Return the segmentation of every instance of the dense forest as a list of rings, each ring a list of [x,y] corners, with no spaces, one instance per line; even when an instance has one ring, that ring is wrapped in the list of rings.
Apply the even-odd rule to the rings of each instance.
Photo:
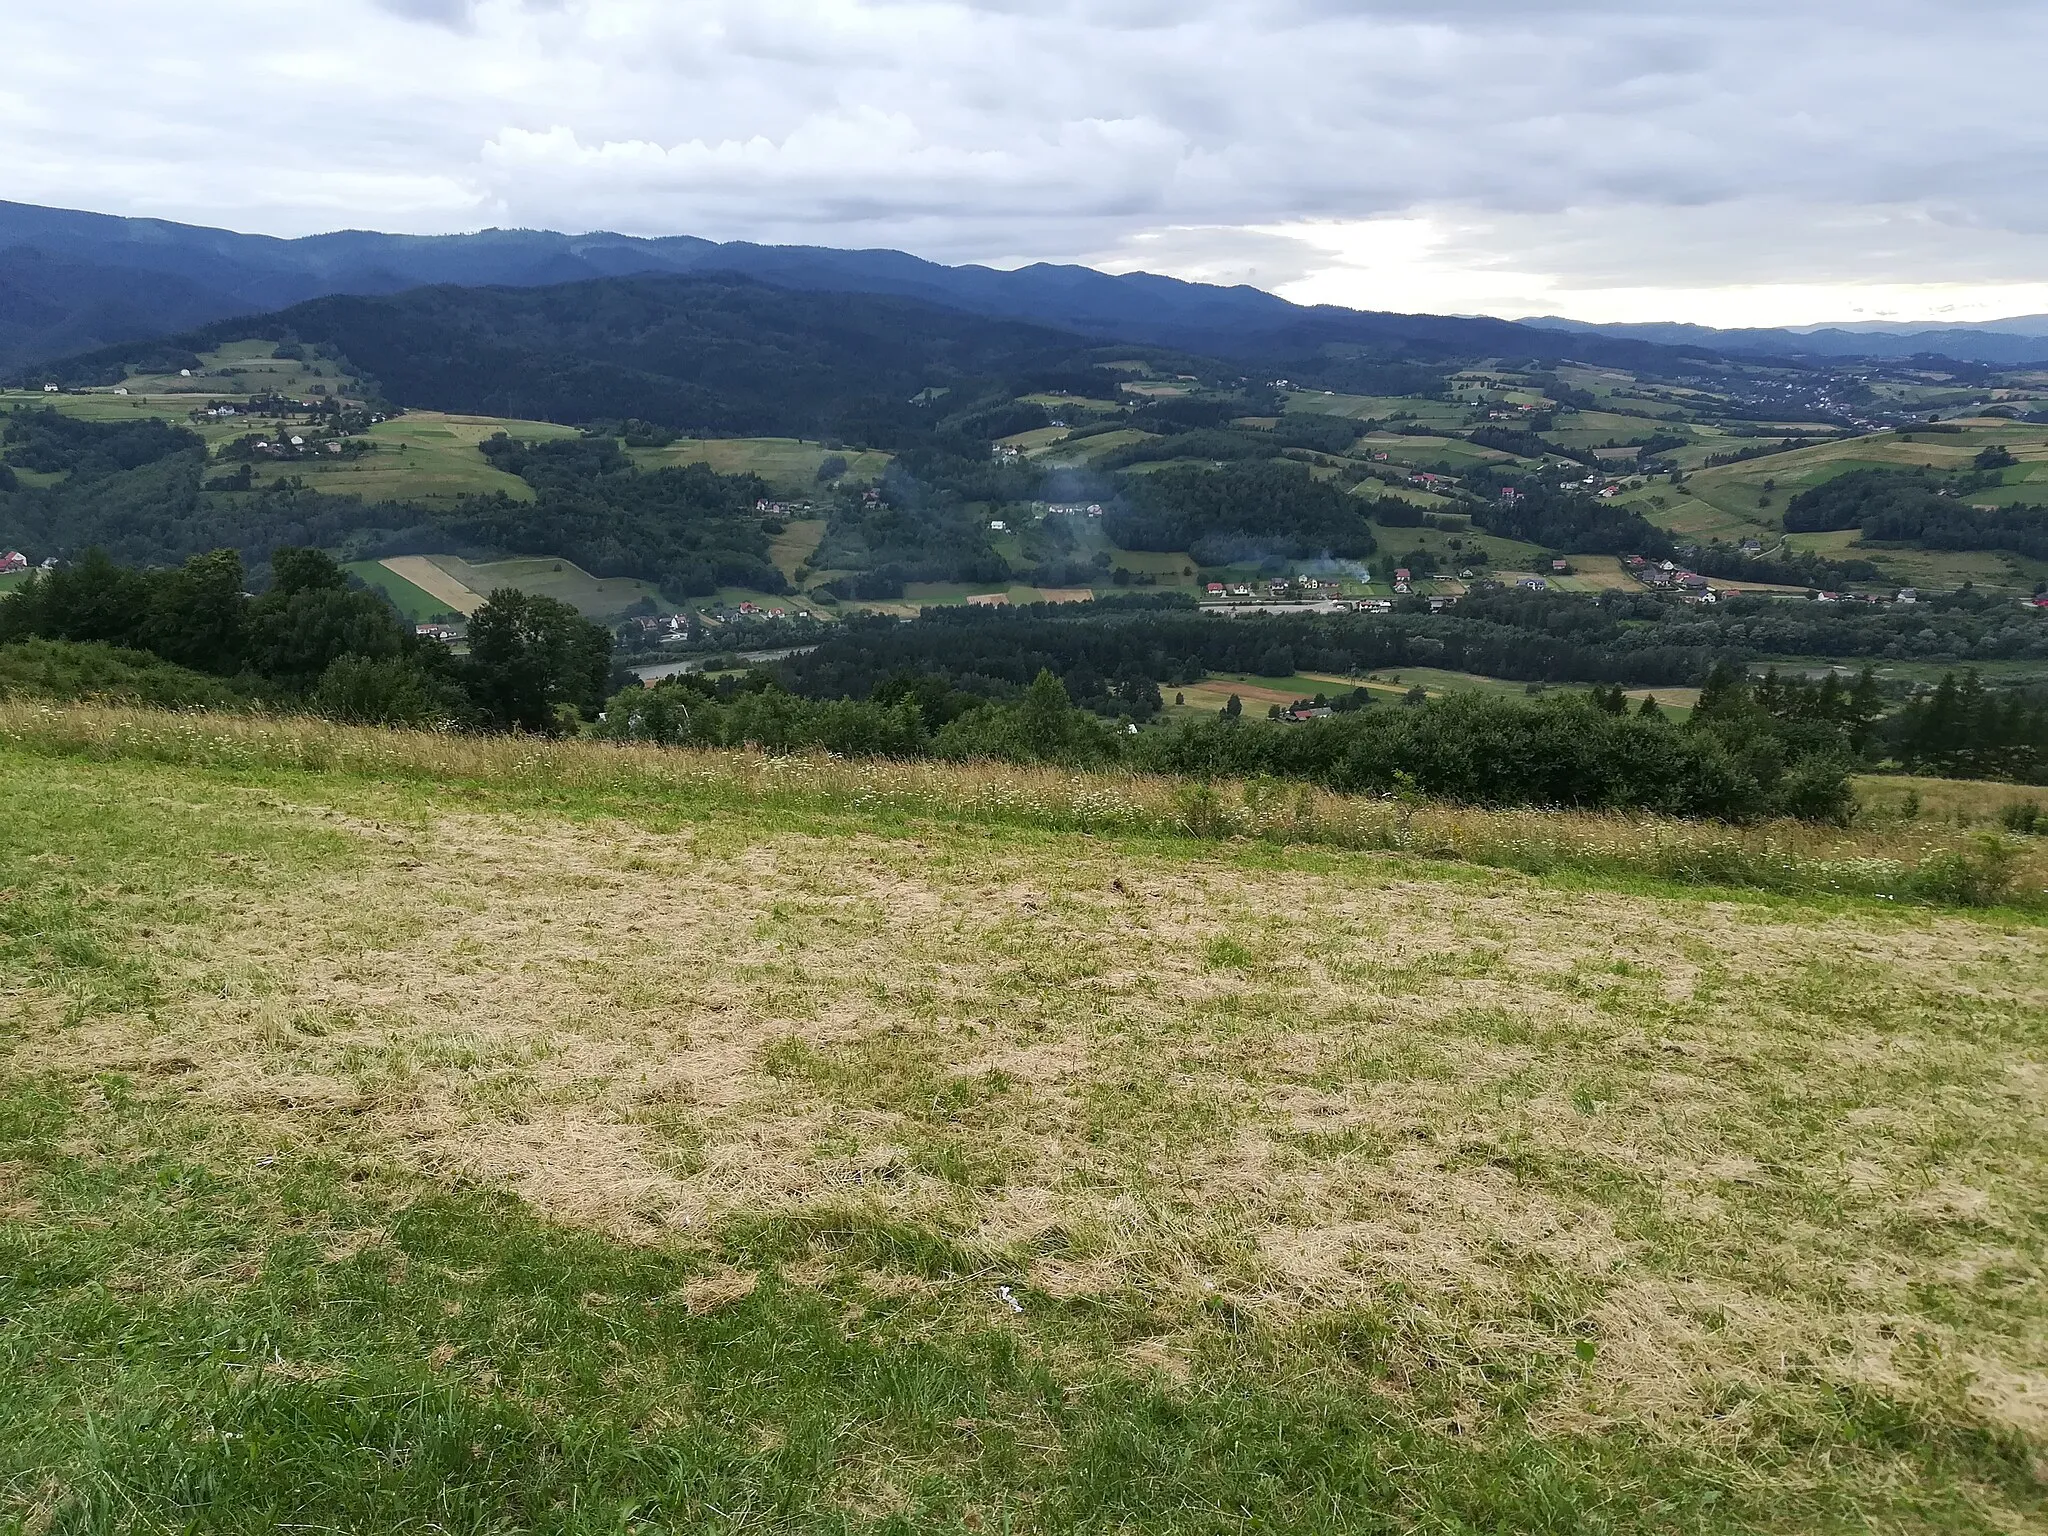
[[[898,672],[933,673],[970,692],[1006,697],[1043,668],[1062,679],[1074,699],[1106,713],[1144,717],[1140,681],[1167,688],[1217,672],[1283,677],[1304,671],[1346,674],[1424,666],[1450,668],[1535,684],[1694,685],[1718,664],[1748,665],[1783,656],[1826,656],[1841,660],[1928,660],[1956,664],[1999,659],[2048,660],[2048,629],[2009,603],[1962,593],[1907,608],[1736,600],[1711,608],[1674,605],[1647,594],[1609,593],[1595,600],[1570,595],[1500,591],[1473,594],[1448,613],[1429,614],[1421,603],[1387,616],[1328,614],[1219,616],[1197,612],[1186,599],[1131,597],[1088,605],[929,609],[916,623],[851,618],[815,649],[782,665],[789,687],[811,697],[862,696]]]
[[[196,353],[251,335],[326,347],[374,380],[388,400],[405,406],[577,424],[635,418],[676,430],[716,435],[828,435],[888,448],[923,431],[919,412],[904,405],[912,397],[976,380],[1063,369],[1084,358],[1089,344],[1080,337],[1020,322],[985,318],[912,300],[849,293],[793,292],[734,275],[610,279],[531,289],[428,287],[385,297],[341,296],[314,300],[257,320],[229,319],[169,341]],[[117,382],[134,346],[83,355],[56,366],[51,376],[80,385]]]
[[[1126,478],[1104,519],[1105,532],[1119,546],[1132,550],[1187,551],[1201,564],[1324,557],[1361,558],[1375,549],[1365,504],[1334,483],[1313,477],[1306,467],[1285,461],[1268,460],[1229,464],[1213,470],[1178,467]]]

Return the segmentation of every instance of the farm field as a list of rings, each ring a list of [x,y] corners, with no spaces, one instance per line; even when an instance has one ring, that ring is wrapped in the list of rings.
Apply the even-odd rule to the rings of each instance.
[[[614,619],[639,602],[650,601],[663,613],[673,608],[652,584],[632,578],[599,578],[562,558],[530,557],[475,564],[451,555],[412,557],[439,572],[443,586],[485,596],[498,587],[511,587],[566,602],[590,618]],[[430,584],[431,576],[419,567],[405,566],[398,573],[439,595],[440,589]],[[396,561],[386,561],[387,568],[398,566]]]
[[[479,443],[498,433],[539,440],[575,438],[576,430],[549,423],[420,411],[372,425],[362,436],[375,450],[359,458],[293,461],[257,465],[260,478],[274,480],[299,475],[311,488],[330,494],[362,496],[366,501],[399,500],[445,503],[466,495],[503,494],[515,500],[530,501],[535,493],[525,481],[492,465],[478,450]]]
[[[2046,1519],[2039,1235],[2048,1163],[2037,1129],[2048,1061],[2048,933],[2036,915],[1668,885],[1613,864],[1702,834],[1679,823],[1445,812],[1307,796],[1278,808],[1272,839],[1186,837],[1167,787],[1041,771],[772,760],[0,704],[1,879],[11,1025],[0,1037],[7,1331],[0,1335],[0,1518],[82,1528],[109,1507],[140,1528],[492,1528],[552,1509],[557,1529],[734,1529],[732,1510],[774,1510],[784,1528],[1087,1531],[2017,1532]],[[1568,852],[1557,876],[1313,841],[1364,816],[1394,839],[1549,838]],[[1878,855],[1867,832],[1751,834],[1791,863]],[[1914,848],[1968,847],[1967,833],[1924,827]]]
[[[785,438],[682,439],[660,448],[634,448],[626,450],[631,460],[645,468],[702,463],[723,474],[757,474],[782,495],[799,496],[819,491],[818,469],[826,458],[835,456],[847,461],[846,478],[857,483],[878,480],[892,456],[880,450],[828,449],[821,443]]]
[[[789,520],[785,523],[783,533],[773,536],[770,549],[770,560],[793,586],[801,585],[796,570],[812,559],[821,543],[828,526],[827,518]]]
[[[1526,698],[1529,691],[1526,684],[1454,670],[1421,666],[1383,669],[1354,677],[1308,671],[1285,678],[1226,673],[1214,674],[1197,683],[1161,687],[1169,702],[1177,695],[1185,700],[1184,705],[1169,707],[1169,714],[1190,712],[1211,713],[1225,706],[1230,695],[1236,694],[1247,712],[1263,715],[1271,704],[1284,706],[1319,693],[1332,698],[1364,685],[1379,702],[1396,702],[1418,686],[1434,698],[1457,692],[1478,692],[1503,697]],[[1644,697],[1655,697],[1659,705],[1682,717],[1698,702],[1698,688],[1628,688],[1626,696],[1639,703]],[[1570,691],[1570,685],[1548,685],[1557,691]]]
[[[401,556],[378,562],[390,576],[425,595],[428,600],[467,617],[483,604],[490,588],[474,588],[446,568],[443,561],[453,557]]]
[[[469,610],[420,586],[385,561],[360,561],[347,564],[344,569],[388,597],[404,617],[415,624],[440,619],[451,613],[461,617]],[[468,594],[464,592],[452,594],[459,599],[467,602],[474,594]]]

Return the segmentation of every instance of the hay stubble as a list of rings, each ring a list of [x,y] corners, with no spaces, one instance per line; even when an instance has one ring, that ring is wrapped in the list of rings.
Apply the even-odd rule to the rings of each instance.
[[[1153,1326],[1125,1357],[1172,1373],[1216,1327],[1304,1328],[1354,1313],[1380,1319],[1387,1376],[1482,1381],[1516,1358],[1578,1373],[1541,1411],[1559,1426],[1626,1420],[1736,1435],[1748,1402],[1827,1380],[1963,1395],[1976,1411],[2035,1435],[2048,1430],[2048,1364],[2037,1309],[2011,1303],[2039,1280],[2034,1213],[2048,1203],[2040,1159],[2048,939],[1959,919],[1726,904],[1556,889],[1513,875],[1396,879],[1372,859],[1158,855],[1104,841],[940,830],[823,837],[729,813],[661,833],[624,821],[440,813],[403,827],[281,806],[361,844],[350,867],[221,903],[205,937],[162,947],[170,988],[158,1005],[32,1036],[23,1064],[75,1074],[137,1064],[177,1083],[245,1153],[394,1159],[440,1179],[504,1183],[553,1218],[637,1241],[703,1242],[736,1218],[847,1211],[938,1229],[1001,1275],[1050,1298],[1137,1297]]]

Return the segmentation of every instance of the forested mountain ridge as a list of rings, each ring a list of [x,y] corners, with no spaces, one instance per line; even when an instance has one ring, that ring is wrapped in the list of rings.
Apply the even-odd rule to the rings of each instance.
[[[658,238],[503,229],[434,237],[343,231],[288,240],[172,223],[0,202],[0,369],[170,332],[213,319],[262,313],[330,294],[385,295],[424,285],[554,286],[623,275],[745,275],[783,289],[886,295],[1066,330],[1094,339],[1162,346],[1284,367],[1333,345],[1438,359],[1453,354],[1561,357],[1620,364],[1702,355],[1697,350],[1599,334],[1568,335],[1499,320],[1300,306],[1253,287],[1203,284],[1147,273],[1112,274],[1077,265],[1034,264],[1013,270],[946,265],[897,251],[720,243],[684,236]]]
[[[1079,337],[1014,321],[994,320],[915,301],[861,294],[797,292],[724,275],[601,279],[546,288],[421,288],[388,297],[338,296],[313,300],[259,319],[229,319],[166,340],[164,347],[201,351],[251,334],[331,348],[377,382],[388,400],[406,406],[564,423],[636,418],[678,430],[716,434],[837,433],[885,443],[894,419],[915,420],[910,397],[973,379],[1054,371],[1070,365],[1087,344]],[[119,345],[50,365],[45,371],[61,382],[116,382],[136,347]]]

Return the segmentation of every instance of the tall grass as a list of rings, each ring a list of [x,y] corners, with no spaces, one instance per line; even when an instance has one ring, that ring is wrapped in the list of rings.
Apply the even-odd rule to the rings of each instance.
[[[2048,912],[2048,846],[1949,824],[1883,817],[1844,830],[1789,821],[1749,827],[1644,815],[1461,807],[1417,799],[1344,796],[1280,781],[1212,782],[984,762],[863,760],[516,737],[483,737],[351,727],[305,717],[240,717],[0,699],[0,747],[27,754],[473,784],[551,796],[849,811],[1106,835],[1259,841],[1450,860],[1540,874],[1571,872],[1653,879],[1689,885]]]

